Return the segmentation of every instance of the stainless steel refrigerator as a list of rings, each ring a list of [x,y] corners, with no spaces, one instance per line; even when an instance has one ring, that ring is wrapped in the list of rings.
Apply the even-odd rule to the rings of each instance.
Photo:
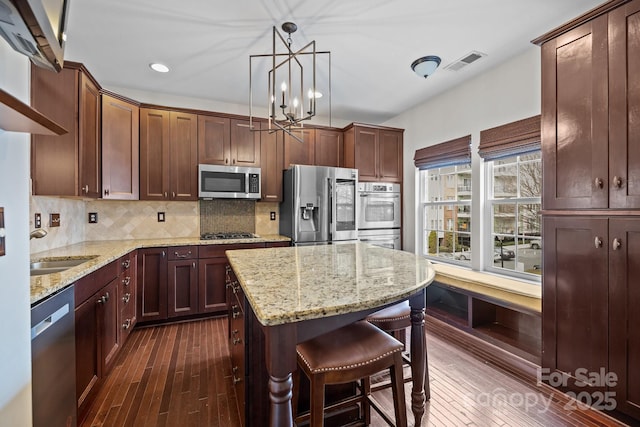
[[[294,245],[327,244],[357,240],[357,222],[358,214],[357,195],[358,173],[357,169],[317,166],[293,165],[284,172],[283,185],[283,200],[280,205],[280,233],[291,238]]]

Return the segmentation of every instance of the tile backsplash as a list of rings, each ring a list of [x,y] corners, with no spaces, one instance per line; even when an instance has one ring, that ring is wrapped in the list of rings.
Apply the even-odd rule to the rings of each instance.
[[[30,230],[34,230],[34,214],[37,212],[42,214],[42,227],[49,233],[43,238],[30,240],[31,253],[38,252],[89,240],[111,240],[174,237],[197,237],[203,232],[244,231],[254,232],[259,235],[278,234],[279,203],[270,202],[260,202],[241,200],[222,200],[182,202],[128,201],[93,200],[39,196],[32,196],[30,202]],[[49,213],[59,213],[61,218],[61,227],[49,227]],[[88,224],[88,213],[98,213],[98,223]],[[165,222],[157,222],[158,212],[164,212]],[[276,220],[270,220],[271,211],[276,213]]]

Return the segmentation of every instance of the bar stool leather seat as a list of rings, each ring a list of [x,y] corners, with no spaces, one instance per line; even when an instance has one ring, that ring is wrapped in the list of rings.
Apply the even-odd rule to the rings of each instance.
[[[368,390],[367,384],[370,380],[370,376],[385,369],[389,369],[393,392],[396,425],[404,427],[407,423],[405,396],[402,378],[402,356],[403,344],[386,333],[366,321],[359,321],[304,342],[297,345],[298,366],[308,377],[311,385],[310,408],[310,427],[323,426],[325,385],[332,384],[341,384],[361,380],[365,383],[364,390]],[[349,401],[359,400],[362,404],[366,425],[370,423],[369,399],[367,393],[364,392]]]

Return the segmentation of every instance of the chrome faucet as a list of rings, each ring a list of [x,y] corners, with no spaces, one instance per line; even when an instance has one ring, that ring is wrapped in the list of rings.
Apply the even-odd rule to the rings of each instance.
[[[34,238],[42,238],[46,236],[47,235],[47,231],[41,228],[37,229],[36,229],[30,232],[30,240]]]

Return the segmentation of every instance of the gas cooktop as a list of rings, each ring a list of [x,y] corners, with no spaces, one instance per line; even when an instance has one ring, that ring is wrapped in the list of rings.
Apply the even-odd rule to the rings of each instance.
[[[217,240],[238,239],[249,239],[258,238],[255,234],[248,232],[219,232],[215,233],[205,233],[201,235],[201,240]]]

